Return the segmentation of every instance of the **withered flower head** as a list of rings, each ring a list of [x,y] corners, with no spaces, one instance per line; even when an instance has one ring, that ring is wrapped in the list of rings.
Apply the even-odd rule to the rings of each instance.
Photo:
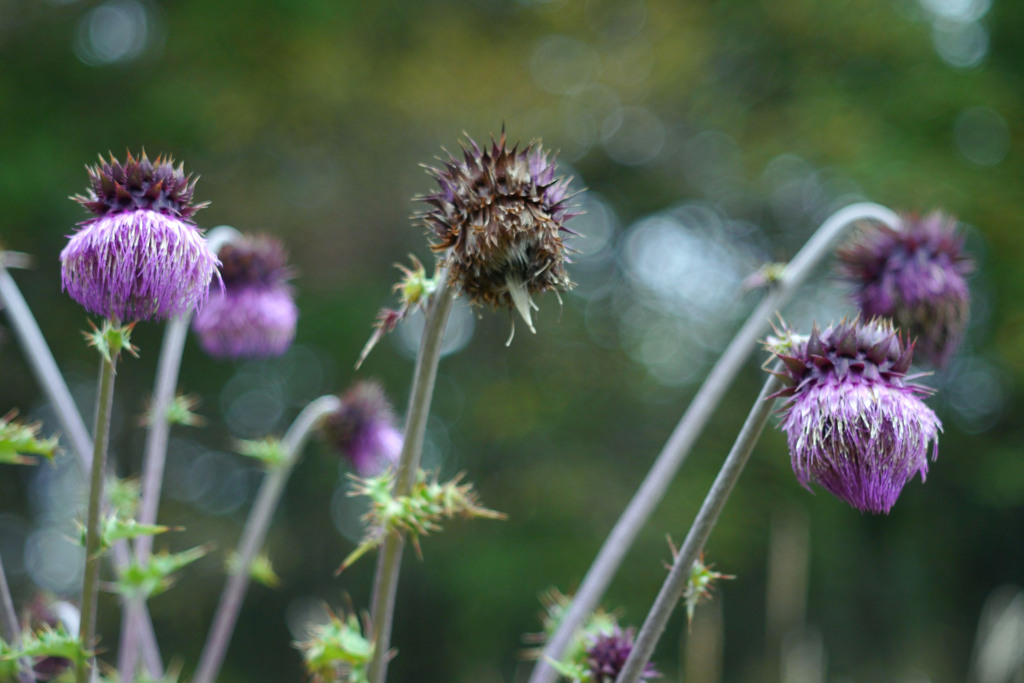
[[[928,451],[936,458],[941,424],[935,413],[920,400],[932,391],[905,378],[914,348],[905,344],[888,321],[874,320],[865,323],[845,321],[821,331],[815,328],[809,338],[774,352],[786,367],[782,379],[788,386],[774,396],[787,397],[780,426],[787,436],[793,470],[802,486],[814,482],[861,511],[888,513],[907,481],[920,474],[923,481],[928,469]]]
[[[567,252],[563,233],[573,234],[564,223],[575,215],[570,206],[569,179],[555,176],[555,165],[537,141],[520,150],[518,145],[508,148],[504,131],[499,140],[483,148],[467,137],[461,159],[449,154],[442,168],[427,168],[441,186],[439,192],[421,198],[430,208],[419,216],[436,239],[431,246],[435,251],[448,253],[442,264],[449,268],[449,281],[475,305],[515,308],[533,332],[531,309],[536,309],[531,296],[550,290],[561,292],[574,286],[566,272]]]
[[[144,152],[138,160],[130,154],[123,165],[113,156],[88,169],[90,184],[87,195],[72,198],[94,214],[94,218],[84,221],[61,253],[63,288],[91,313],[122,320],[163,319],[188,312],[206,301],[211,280],[219,263],[190,217],[206,204],[191,204],[195,180],[184,174],[182,164],[175,168],[171,158],[158,157],[155,163],[150,162]]]
[[[855,286],[854,297],[864,317],[889,317],[916,342],[916,353],[934,366],[941,367],[946,365],[961,341],[967,324],[969,311],[969,293],[966,278],[973,268],[972,262],[963,252],[963,237],[958,233],[956,220],[938,211],[925,216],[902,215],[903,228],[898,230],[882,226],[863,233],[860,238],[838,252],[841,272]]]
[[[245,236],[226,243],[217,254],[222,262],[223,291],[213,290],[206,304],[193,320],[193,327],[204,350],[213,357],[230,359],[282,356],[294,339],[298,314],[291,289],[287,283],[290,273],[287,267],[287,254],[281,242],[269,236]]]

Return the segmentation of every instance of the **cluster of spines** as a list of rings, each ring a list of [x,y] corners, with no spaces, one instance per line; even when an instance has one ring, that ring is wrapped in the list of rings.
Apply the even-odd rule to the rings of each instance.
[[[282,284],[292,276],[287,264],[287,251],[281,241],[268,235],[243,236],[234,242],[228,242],[219,249],[218,256],[222,263],[220,271],[225,287],[229,289],[236,284],[242,286],[254,286],[259,285],[273,287]]]
[[[875,319],[863,324],[845,320],[822,332],[815,326],[806,342],[796,344],[789,353],[779,352],[775,354],[784,365],[786,373],[775,373],[787,386],[773,396],[777,397],[790,397],[809,383],[822,379],[831,374],[837,379],[883,381],[890,385],[904,387],[904,379],[912,361],[914,344],[904,344],[900,335],[888,320]],[[907,384],[907,388],[918,394],[928,395],[932,389],[916,384]]]
[[[496,306],[515,306],[507,280],[512,277],[531,294],[550,290],[564,290],[573,286],[565,270],[566,250],[560,231],[572,234],[563,223],[575,215],[569,208],[569,179],[555,177],[555,163],[550,161],[537,141],[520,150],[518,145],[508,148],[504,131],[499,139],[483,150],[473,139],[466,139],[461,160],[450,154],[442,168],[427,167],[438,183],[441,191],[419,198],[432,208],[417,216],[435,237],[432,249],[443,252],[452,249],[445,263],[449,268],[449,278],[476,304],[486,303]]]
[[[96,215],[101,216],[122,211],[145,209],[159,212],[187,220],[199,210],[207,206],[208,202],[191,204],[197,178],[185,174],[183,164],[179,163],[176,168],[171,157],[158,156],[155,162],[151,162],[144,151],[137,159],[129,151],[124,165],[111,154],[108,162],[100,156],[98,164],[94,167],[86,166],[89,177],[89,196],[76,195],[71,198]]]

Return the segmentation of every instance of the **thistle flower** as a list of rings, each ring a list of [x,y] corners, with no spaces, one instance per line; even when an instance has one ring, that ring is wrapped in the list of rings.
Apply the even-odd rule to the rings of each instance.
[[[286,252],[281,242],[269,236],[247,236],[225,244],[219,251],[223,289],[212,293],[203,309],[194,317],[193,326],[203,349],[211,356],[228,359],[273,357],[283,355],[294,339],[298,313],[287,279],[289,275]]]
[[[87,196],[77,195],[72,198],[94,214],[94,218],[84,221],[61,253],[63,289],[91,313],[125,321],[155,318],[163,319],[188,312],[204,303],[218,263],[191,217],[207,204],[191,205],[195,182],[192,176],[185,176],[182,164],[175,168],[171,158],[158,157],[152,164],[144,153],[138,160],[129,153],[125,165],[113,157],[87,169],[91,181]]]
[[[634,646],[634,629],[622,629],[617,625],[609,632],[600,633],[591,637],[586,653],[586,661],[591,683],[614,683],[625,664]],[[638,680],[648,680],[662,677],[651,663],[647,663]]]
[[[555,178],[555,164],[536,141],[521,150],[516,146],[508,149],[504,131],[499,140],[482,149],[471,138],[464,143],[462,160],[450,155],[441,168],[427,168],[441,186],[439,192],[420,198],[431,208],[418,216],[437,240],[430,246],[436,251],[448,253],[443,262],[448,269],[450,284],[456,287],[475,305],[515,308],[533,332],[531,309],[536,309],[531,296],[550,290],[561,292],[573,287],[565,269],[567,250],[561,233],[574,234],[563,224],[575,215],[569,208],[569,179]]]
[[[962,339],[969,315],[969,294],[966,278],[973,266],[970,259],[963,254],[963,237],[958,233],[956,220],[937,211],[922,218],[911,215],[903,216],[903,230],[895,230],[882,226],[865,233],[859,240],[838,251],[841,273],[855,285],[854,297],[864,317],[889,317],[916,342],[916,350],[926,361],[937,367],[945,366]]]
[[[355,384],[341,396],[341,407],[324,420],[322,427],[327,439],[342,456],[349,460],[360,477],[374,476],[388,467],[397,465],[402,447],[403,437],[396,427],[394,413],[379,383],[364,380]]]
[[[929,388],[909,382],[905,376],[911,362],[913,345],[906,346],[888,321],[874,320],[865,324],[845,321],[820,332],[815,327],[807,341],[797,341],[775,352],[787,371],[780,376],[789,386],[773,396],[789,397],[783,409],[782,430],[786,433],[794,472],[806,489],[812,481],[861,511],[889,512],[906,482],[919,473],[923,482],[928,468],[928,445],[932,443],[932,459],[936,458],[941,422],[920,398],[931,393]]]

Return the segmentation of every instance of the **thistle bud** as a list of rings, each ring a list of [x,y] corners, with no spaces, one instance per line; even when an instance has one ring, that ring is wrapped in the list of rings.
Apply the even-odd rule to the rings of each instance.
[[[395,426],[395,416],[381,386],[376,382],[364,381],[355,384],[341,396],[341,407],[324,420],[322,428],[328,441],[345,458],[350,462],[360,477],[374,476],[391,466],[397,466],[403,441],[402,435]]]
[[[786,433],[794,472],[806,489],[812,481],[861,511],[889,512],[907,481],[919,473],[923,481],[927,472],[929,443],[933,460],[937,455],[940,420],[920,399],[932,390],[907,381],[905,374],[910,365],[914,346],[906,346],[888,321],[875,320],[865,323],[845,321],[820,332],[815,328],[807,340],[797,340],[775,353],[786,369],[781,376],[787,387],[773,396],[787,397],[780,428]]]
[[[567,249],[563,242],[563,233],[573,234],[563,224],[574,215],[569,206],[569,179],[555,177],[555,166],[537,141],[520,150],[517,145],[509,149],[503,132],[499,140],[482,149],[471,139],[466,139],[461,160],[450,154],[442,168],[428,168],[440,186],[440,191],[421,198],[430,208],[419,216],[436,240],[431,246],[435,251],[448,252],[443,263],[448,268],[449,282],[475,305],[515,308],[533,332],[531,309],[537,309],[531,297],[549,290],[560,292],[573,287],[565,269]]]
[[[163,319],[188,312],[206,302],[211,280],[219,264],[191,218],[204,204],[192,205],[195,179],[184,175],[182,164],[175,168],[171,158],[158,157],[152,164],[144,153],[138,160],[129,153],[126,163],[122,165],[114,156],[88,169],[90,184],[87,195],[71,197],[94,214],[94,218],[84,221],[61,253],[63,289],[91,313],[121,320]]]
[[[613,683],[618,677],[630,655],[634,646],[634,631],[630,628],[625,630],[616,625],[611,631],[598,634],[590,637],[586,653],[586,661],[591,683]],[[651,663],[647,663],[638,680],[648,680],[662,677]]]
[[[854,297],[864,317],[889,317],[915,341],[917,353],[933,366],[944,367],[960,343],[968,320],[969,294],[966,277],[973,270],[971,260],[963,254],[963,237],[958,233],[956,220],[936,211],[925,217],[903,216],[902,231],[882,226],[862,234],[861,239],[838,251],[841,272],[855,287]]]
[[[225,244],[219,252],[223,290],[213,290],[204,308],[194,317],[192,325],[203,349],[211,356],[226,359],[279,357],[288,349],[294,339],[298,314],[291,290],[287,283],[290,274],[286,265],[287,255],[282,243],[269,236],[246,236]]]

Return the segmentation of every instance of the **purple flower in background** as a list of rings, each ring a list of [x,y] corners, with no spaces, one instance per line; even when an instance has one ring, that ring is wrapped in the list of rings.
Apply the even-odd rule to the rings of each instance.
[[[441,169],[428,168],[440,186],[439,192],[420,198],[431,208],[419,216],[437,239],[431,246],[436,251],[448,253],[443,263],[449,270],[449,281],[475,305],[516,308],[532,331],[531,309],[536,308],[530,296],[550,290],[564,291],[573,286],[565,270],[566,254],[562,233],[572,233],[563,224],[575,215],[569,207],[569,179],[555,177],[555,165],[536,141],[519,150],[517,145],[508,149],[504,132],[499,140],[482,149],[471,138],[466,141],[462,160],[450,155]]]
[[[278,240],[265,236],[240,238],[223,246],[218,255],[222,263],[221,274],[224,286],[221,291],[213,290],[206,304],[193,320],[193,326],[202,347],[211,356],[228,359],[273,357],[284,354],[294,339],[298,313],[288,282],[289,272],[286,266],[287,255],[283,246]]]
[[[786,433],[794,472],[805,488],[813,481],[856,508],[870,512],[889,512],[906,482],[919,473],[923,481],[928,469],[928,450],[931,442],[933,460],[936,456],[941,422],[920,398],[931,393],[929,388],[908,382],[904,376],[910,364],[914,346],[905,346],[889,322],[877,320],[863,324],[845,321],[820,332],[815,327],[808,340],[793,343],[791,347],[775,352],[787,370],[782,378],[789,386],[775,395],[788,398],[783,409],[782,430]]]
[[[634,646],[634,633],[632,628],[624,630],[616,625],[610,633],[602,633],[589,637],[590,641],[586,651],[586,664],[591,677],[592,683],[614,683],[625,664]],[[648,680],[662,677],[651,663],[647,663],[641,675],[639,680]]]
[[[934,212],[925,217],[903,216],[903,229],[897,230],[882,226],[863,233],[860,239],[838,251],[841,273],[855,285],[855,299],[864,317],[889,317],[916,342],[916,353],[934,366],[942,367],[946,365],[962,339],[969,315],[969,294],[966,277],[973,270],[971,260],[963,254],[963,237],[957,233],[957,220],[938,212]]]
[[[402,435],[395,426],[395,416],[380,384],[372,381],[363,381],[355,384],[342,395],[340,408],[324,420],[322,427],[328,442],[344,457],[351,462],[354,469],[362,477],[375,476],[387,468],[397,466],[403,442]]]
[[[144,154],[137,160],[130,153],[124,166],[114,156],[88,169],[90,184],[87,196],[72,197],[96,216],[82,223],[60,255],[63,287],[71,297],[92,313],[125,321],[166,318],[186,313],[205,302],[218,262],[190,217],[207,204],[191,205],[195,179],[184,175],[182,164],[175,168],[171,158],[158,157],[154,164]]]
[[[62,628],[68,635],[77,636],[79,632],[80,620],[80,613],[77,607],[68,602],[57,600],[54,596],[38,592],[24,607],[21,618],[21,627],[23,631],[37,633],[45,629],[55,629]],[[32,673],[36,680],[47,681],[56,679],[69,670],[73,663],[71,659],[56,656],[34,657]]]

